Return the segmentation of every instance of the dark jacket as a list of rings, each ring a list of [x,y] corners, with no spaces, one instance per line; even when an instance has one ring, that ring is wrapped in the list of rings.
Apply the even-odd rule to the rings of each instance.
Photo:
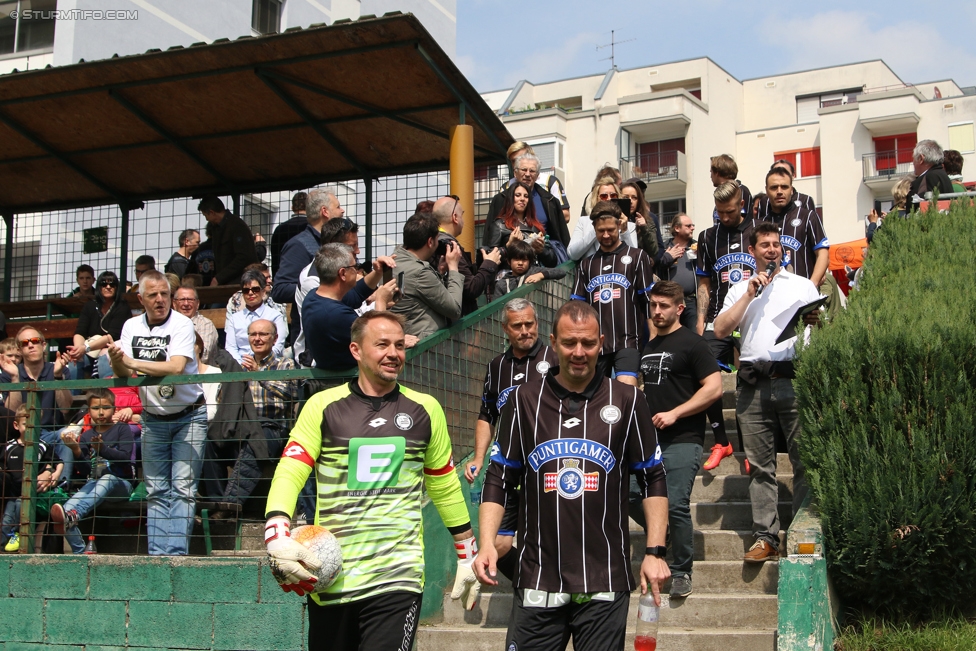
[[[164,270],[165,273],[173,273],[182,279],[186,272],[190,260],[176,251],[172,255],[165,265]]]
[[[954,192],[951,181],[946,173],[942,164],[938,164],[933,166],[913,180],[909,188],[907,208],[911,212],[913,204],[912,199],[917,195],[923,198],[926,192],[937,192],[943,194]]]
[[[110,334],[115,342],[120,341],[122,329],[125,323],[133,315],[124,297],[114,300],[108,313],[103,317],[99,309],[99,305],[96,300],[89,301],[82,308],[76,328],[75,334],[80,335],[86,339],[98,335]]]
[[[547,268],[536,266],[532,266],[526,273],[521,276],[517,277],[513,275],[510,269],[502,270],[497,276],[494,289],[494,299],[506,294],[523,285],[527,278],[537,273],[541,273],[546,280],[559,279],[566,277],[567,273],[564,269],[556,268]]]
[[[458,270],[463,276],[462,311],[462,316],[474,312],[478,307],[477,302],[479,297],[486,294],[491,288],[499,266],[492,261],[484,260],[478,268],[472,263],[468,254],[459,243],[455,237],[441,230],[438,235],[439,242],[448,242],[452,241],[463,251],[458,266]]]
[[[489,249],[496,247],[505,247],[512,232],[506,225],[502,219],[495,219],[487,227],[483,238],[484,248]],[[538,252],[537,260],[542,266],[549,267],[554,267],[558,265],[558,260],[556,254],[548,243],[539,254]],[[530,233],[523,232],[524,236]],[[533,229],[532,232],[538,232]]]
[[[540,196],[545,207],[547,220],[546,229],[551,240],[556,240],[568,247],[570,239],[570,235],[565,218],[562,213],[562,207],[560,201],[551,194],[542,186],[536,183],[534,189]],[[505,201],[504,193],[497,193],[491,202],[485,224],[485,234],[489,233],[489,229],[500,213],[504,209]]]
[[[225,211],[224,216],[219,224],[215,225],[209,230],[216,268],[215,277],[220,285],[238,284],[246,266],[258,261],[253,235],[246,223],[229,211]]]
[[[320,246],[321,233],[306,222],[306,228],[286,243],[281,252],[281,260],[278,274],[274,278],[271,294],[272,299],[279,303],[293,303],[301,271],[312,262]]]
[[[307,217],[303,214],[295,214],[289,219],[278,226],[273,232],[270,243],[272,278],[277,277],[281,262],[281,253],[284,246],[289,240],[305,230],[308,225]]]
[[[217,409],[214,418],[208,425],[208,437],[218,450],[223,450],[225,445],[233,445],[242,440],[247,440],[256,458],[260,459],[269,456],[263,428],[257,414],[248,382],[236,382],[222,383]],[[214,352],[214,365],[226,373],[245,371],[225,349],[219,349]]]
[[[126,479],[132,479],[135,475],[135,459],[134,438],[130,426],[126,423],[116,423],[101,435],[102,442],[98,456],[109,462],[108,472],[114,476]],[[92,452],[91,440],[98,432],[93,428],[83,432],[79,440],[79,445],[81,452],[81,457],[77,459],[74,467],[82,478],[90,477],[90,464],[78,462],[90,459]]]

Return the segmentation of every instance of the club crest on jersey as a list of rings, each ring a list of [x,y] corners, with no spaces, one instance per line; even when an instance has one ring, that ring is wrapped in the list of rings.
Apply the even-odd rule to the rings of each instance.
[[[506,404],[508,396],[517,386],[511,386],[501,391],[498,396],[496,400],[496,408],[499,410]]]
[[[722,282],[728,282],[732,284],[736,284],[744,280],[748,280],[751,276],[751,270],[747,269],[732,269],[731,271],[722,271],[721,278]]]
[[[528,455],[527,459],[529,464],[534,471],[538,472],[544,463],[559,459],[572,457],[577,458],[581,457],[598,464],[608,473],[616,466],[616,460],[611,450],[598,442],[584,439],[563,438],[550,440],[539,444]]]
[[[413,426],[413,420],[411,416],[405,413],[401,412],[396,414],[394,419],[394,423],[398,429],[403,430],[410,430]]]
[[[631,263],[633,260],[631,256],[627,255],[624,256],[619,259],[621,263],[626,265]]]
[[[630,287],[631,283],[624,274],[614,273],[609,274],[602,274],[593,278],[587,283],[586,288],[587,292],[592,292],[599,287],[606,285],[618,285],[626,289]]]
[[[790,222],[791,226],[796,227],[800,226],[802,222],[803,221],[799,218],[795,218]]]
[[[593,301],[605,304],[610,302],[614,299],[619,299],[621,295],[621,290],[618,288],[613,288],[606,286],[593,293]]]
[[[581,496],[583,492],[599,490],[599,472],[585,473],[579,468],[581,462],[576,459],[564,459],[562,468],[557,472],[544,474],[544,493],[555,491],[562,497],[568,499],[575,499]]]
[[[543,360],[537,363],[536,367],[536,371],[541,375],[545,375],[547,373],[551,366],[549,362]]]
[[[600,417],[606,424],[614,424],[620,420],[621,416],[621,412],[619,408],[613,405],[607,405],[600,410]]]

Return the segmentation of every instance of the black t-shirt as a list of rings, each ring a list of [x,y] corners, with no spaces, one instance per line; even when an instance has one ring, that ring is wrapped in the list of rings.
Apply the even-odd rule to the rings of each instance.
[[[641,368],[644,378],[644,392],[652,414],[669,411],[686,402],[701,388],[701,381],[713,373],[719,372],[719,368],[707,342],[701,337],[687,328],[681,327],[671,334],[656,337],[646,344],[641,361]],[[705,411],[679,419],[670,427],[658,430],[659,440],[663,443],[693,443],[704,444]]]

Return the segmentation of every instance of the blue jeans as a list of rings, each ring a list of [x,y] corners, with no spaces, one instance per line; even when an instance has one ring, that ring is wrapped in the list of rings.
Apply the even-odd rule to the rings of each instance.
[[[8,500],[4,508],[2,519],[2,524],[0,542],[4,543],[17,532],[20,525],[21,503],[21,498]]]
[[[74,455],[72,451],[61,441],[60,436],[61,430],[43,430],[42,428],[39,439],[49,447],[53,447],[55,455],[62,461],[64,467],[61,475],[61,479],[70,481],[73,469]]]
[[[694,527],[691,516],[690,505],[690,498],[697,473],[702,462],[702,446],[696,443],[661,443],[668,492],[670,539],[673,557],[670,567],[672,576],[687,576],[691,575],[694,553]]]
[[[143,412],[143,429],[142,444],[143,466],[147,489],[147,524],[148,554],[153,555],[187,555],[195,508],[195,494],[202,467],[207,428],[206,407],[201,405],[182,418],[170,421],[158,419],[148,412]]]
[[[131,493],[132,487],[130,482],[122,478],[107,473],[97,480],[90,480],[63,505],[65,513],[75,509],[79,520],[90,514],[98,505],[107,499],[116,498],[127,499]],[[77,525],[65,529],[65,537],[75,554],[84,553],[85,543]]]

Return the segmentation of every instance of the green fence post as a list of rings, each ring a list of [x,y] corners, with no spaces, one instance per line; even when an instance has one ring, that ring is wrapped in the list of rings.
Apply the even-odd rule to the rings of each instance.
[[[120,238],[120,262],[119,266],[120,270],[119,276],[120,284],[118,295],[124,298],[127,278],[128,238],[129,240],[129,206],[126,204],[120,204],[121,215]]]
[[[373,180],[371,176],[365,176],[363,179],[365,190],[365,210],[364,219],[366,236],[365,239],[365,260],[372,261],[373,235],[372,229],[373,201]]]
[[[3,292],[3,298],[4,302],[10,302],[12,293],[12,284],[14,229],[14,214],[5,212],[2,216],[6,226],[5,241],[4,275]]]
[[[37,390],[28,390],[26,404],[27,412],[27,426],[23,434],[25,444],[21,493],[20,536],[20,553],[33,553],[36,504],[36,483],[38,459],[37,444],[39,437],[41,416],[39,396]]]

